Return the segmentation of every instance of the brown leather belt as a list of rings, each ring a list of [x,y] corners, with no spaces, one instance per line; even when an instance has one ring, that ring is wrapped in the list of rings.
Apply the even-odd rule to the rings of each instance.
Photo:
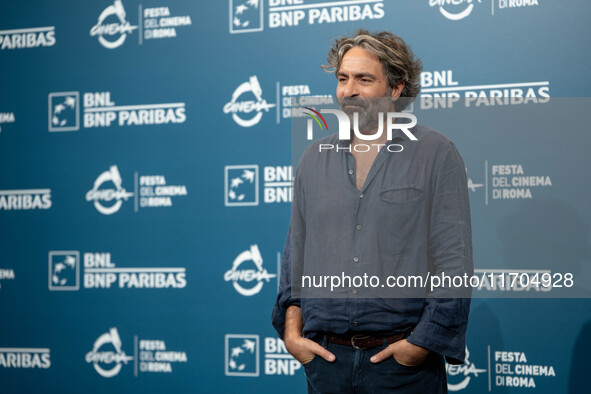
[[[385,337],[374,336],[365,334],[335,334],[327,333],[327,341],[331,343],[342,345],[351,346],[356,349],[367,349],[382,346],[385,338],[388,344],[391,344],[405,338],[406,334],[412,332],[412,329],[408,331],[395,334],[391,336]]]

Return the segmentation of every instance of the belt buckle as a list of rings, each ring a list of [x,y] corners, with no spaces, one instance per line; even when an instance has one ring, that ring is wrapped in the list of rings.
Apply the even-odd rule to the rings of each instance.
[[[358,349],[364,349],[360,347],[359,347],[355,344],[355,340],[358,339],[370,338],[369,337],[368,335],[364,335],[356,334],[358,335],[353,335],[351,338],[351,344],[353,348]]]

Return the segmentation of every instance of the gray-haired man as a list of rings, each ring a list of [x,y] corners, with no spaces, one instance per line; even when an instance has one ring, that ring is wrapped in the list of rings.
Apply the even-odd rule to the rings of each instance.
[[[283,256],[279,293],[273,313],[273,323],[289,352],[305,366],[309,393],[447,392],[443,355],[452,363],[463,363],[470,298],[439,298],[441,293],[426,294],[421,298],[369,297],[354,289],[345,297],[308,298],[292,293],[293,274],[318,261],[329,266],[344,267],[351,272],[394,269],[396,273],[424,275],[471,275],[473,271],[469,204],[464,163],[453,143],[441,133],[423,126],[415,126],[412,131],[419,141],[410,141],[401,134],[388,141],[385,133],[372,143],[372,149],[354,149],[361,142],[356,136],[349,142],[332,135],[314,143],[303,154],[295,177],[291,224]],[[352,117],[354,112],[359,112],[359,128],[363,134],[374,134],[378,124],[362,117],[374,106],[374,98],[388,98],[393,110],[402,111],[418,93],[421,64],[401,38],[386,32],[374,34],[360,30],[354,36],[339,38],[329,52],[327,71],[335,72],[338,81],[336,93],[341,110]],[[339,145],[342,150],[317,154],[320,143]],[[393,142],[403,146],[403,152],[393,153],[378,147]]]

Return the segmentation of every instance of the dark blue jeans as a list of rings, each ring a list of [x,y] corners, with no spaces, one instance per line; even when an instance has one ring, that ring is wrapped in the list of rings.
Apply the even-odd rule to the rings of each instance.
[[[403,393],[416,394],[447,393],[447,386],[445,366],[443,358],[440,354],[430,353],[421,365],[414,367],[402,366],[392,357],[378,364],[374,364],[369,361],[370,357],[387,347],[387,343],[380,347],[364,350],[342,345],[327,343],[325,335],[318,339],[318,343],[334,354],[337,358],[332,364],[317,356],[304,366],[308,385],[308,393],[337,394],[353,393],[357,394],[366,393]]]

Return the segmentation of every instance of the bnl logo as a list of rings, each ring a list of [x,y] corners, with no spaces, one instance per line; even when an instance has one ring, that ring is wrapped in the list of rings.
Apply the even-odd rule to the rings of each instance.
[[[320,126],[321,130],[328,130],[328,126],[326,121],[322,114],[332,114],[336,116],[338,121],[338,132],[340,140],[352,140],[351,130],[357,139],[365,141],[371,141],[379,139],[382,135],[384,131],[384,118],[386,119],[385,126],[388,140],[392,140],[393,130],[398,129],[404,133],[410,140],[415,141],[419,140],[408,130],[417,125],[417,119],[415,115],[407,112],[397,112],[377,113],[378,120],[375,134],[365,134],[359,131],[359,119],[360,115],[357,111],[353,113],[353,125],[351,125],[351,121],[349,117],[345,112],[335,109],[321,109],[319,112],[309,107],[302,107],[312,112],[302,112],[312,118],[307,120],[307,140],[314,140],[313,131],[314,121]],[[395,123],[397,119],[409,119],[410,123]]]
[[[78,251],[49,251],[49,290],[79,290],[79,281],[80,259]]]
[[[245,376],[255,377],[259,376],[259,335],[237,334],[227,334],[225,337],[225,376]],[[278,338],[266,337],[264,340],[264,375],[295,375],[296,371],[301,370],[302,364],[290,355],[287,350],[283,341]]]
[[[57,92],[49,94],[49,106],[48,110],[49,122],[49,132],[74,131],[79,130],[79,92]]]
[[[262,31],[263,29],[263,2],[260,0],[229,0],[229,5],[230,9],[229,16],[229,28],[231,34],[251,32]]]
[[[225,167],[225,206],[255,206],[259,204],[258,169],[258,165],[231,165]]]
[[[246,376],[255,377],[259,376],[259,335],[227,334],[225,337],[225,376]]]

